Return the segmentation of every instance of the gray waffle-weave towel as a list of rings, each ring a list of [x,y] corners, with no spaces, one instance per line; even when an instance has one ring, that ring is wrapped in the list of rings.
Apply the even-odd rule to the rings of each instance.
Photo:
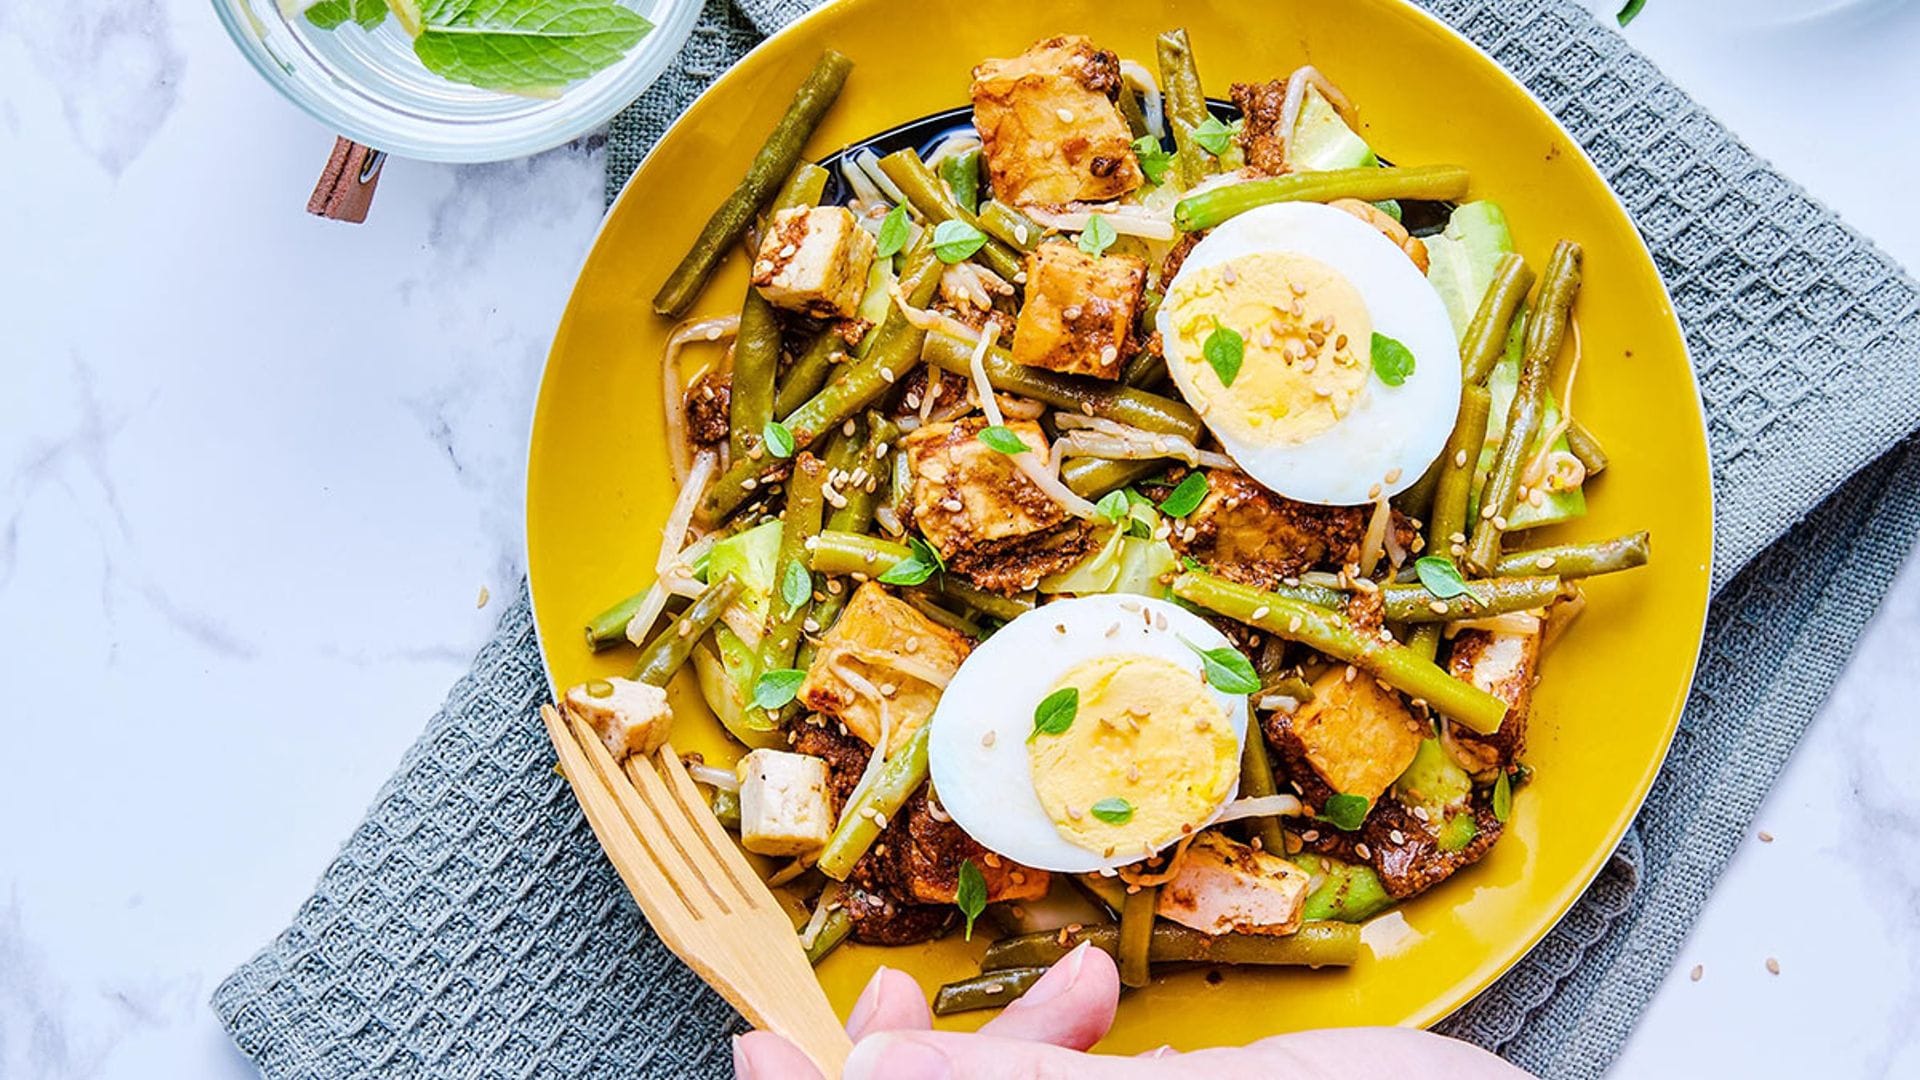
[[[1700,906],[1920,529],[1920,381],[1920,293],[1895,265],[1750,152],[1631,48],[1569,0],[1429,0],[1429,7],[1497,58],[1551,108],[1607,174],[1654,250],[1687,330],[1707,407],[1717,490],[1716,593],[1698,679],[1669,761],[1623,850],[1569,917],[1511,973],[1444,1026],[1548,1077],[1596,1077],[1605,1070],[1671,961]],[[523,595],[388,783],[288,929],[218,987],[212,1002],[238,1045],[270,1078],[720,1076],[727,1071],[726,1037],[741,1021],[655,940],[610,869],[561,780],[534,712],[546,688]],[[616,122],[609,140],[609,195],[690,99],[761,37],[812,6],[803,0],[713,0],[673,70]]]

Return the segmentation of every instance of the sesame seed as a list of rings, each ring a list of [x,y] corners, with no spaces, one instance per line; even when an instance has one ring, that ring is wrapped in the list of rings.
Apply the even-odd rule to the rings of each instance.
[[[1019,224],[1015,226],[1014,235],[1017,242],[1022,245],[1026,244],[1029,238],[1029,231],[1025,224]]]
[[[1411,812],[1419,821],[1426,822],[1430,820],[1429,812],[1423,807],[1415,806]]]
[[[1385,483],[1389,484],[1396,483],[1402,476],[1402,470],[1396,467],[1392,469],[1385,475],[1384,479]]]
[[[1295,633],[1301,629],[1302,623],[1302,617],[1296,614],[1292,616],[1289,622],[1289,631]]]
[[[1251,615],[1251,620],[1257,622],[1267,617],[1271,612],[1270,606],[1265,605],[1261,605],[1254,610]]]
[[[1389,837],[1393,844],[1397,846],[1405,844],[1405,836],[1399,829],[1394,829],[1389,832]]]
[[[1062,123],[1072,123],[1074,119],[1074,113],[1068,109],[1063,107],[1056,109],[1056,115]]]
[[[1690,980],[1697,983],[1703,978],[1704,972],[1704,966],[1700,964],[1694,965],[1689,974]]]
[[[1366,860],[1371,859],[1371,851],[1368,846],[1363,842],[1355,845],[1355,852],[1361,859]]]
[[[1508,520],[1505,516],[1496,514],[1491,520],[1496,529],[1504,531],[1508,528]]]
[[[897,377],[889,368],[881,367],[880,372],[883,380],[890,384],[894,382]]]
[[[1345,681],[1350,683],[1353,682],[1357,675],[1357,668],[1352,665],[1347,665],[1344,676]]]
[[[1769,956],[1764,964],[1769,973],[1778,976],[1781,972],[1781,968],[1777,959]]]
[[[1495,516],[1496,508],[1491,504],[1481,507],[1480,516],[1483,519],[1491,519]]]
[[[1758,839],[1764,843],[1771,843],[1775,837],[1769,832],[1763,830],[1758,833]]]
[[[1223,283],[1230,285],[1237,283],[1237,275],[1230,264],[1222,265],[1221,275],[1221,279]]]
[[[1371,500],[1378,500],[1383,487],[1377,483],[1370,486],[1367,497]]]
[[[1054,630],[1057,634],[1064,635],[1067,633],[1066,627],[1062,624],[1055,624]]]
[[[1549,555],[1542,555],[1535,562],[1536,567],[1542,570],[1546,570],[1551,569],[1555,562],[1554,558]]]
[[[1316,842],[1319,838],[1319,832],[1315,829],[1308,829],[1301,834],[1301,839],[1305,842]]]
[[[990,730],[982,735],[980,742],[983,747],[989,747],[993,746],[996,740],[996,731]]]
[[[1456,532],[1449,535],[1448,539],[1451,543],[1460,544],[1464,544],[1467,540],[1467,536],[1462,532]]]
[[[850,418],[843,423],[842,428],[842,433],[846,436],[851,437],[855,435],[857,428],[856,422]]]

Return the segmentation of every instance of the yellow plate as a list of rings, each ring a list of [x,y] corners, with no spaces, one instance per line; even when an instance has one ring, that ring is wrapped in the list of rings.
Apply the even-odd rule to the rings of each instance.
[[[1585,352],[1575,404],[1612,455],[1612,467],[1592,484],[1589,516],[1540,539],[1597,538],[1645,528],[1655,534],[1652,566],[1591,583],[1589,611],[1544,666],[1527,755],[1537,779],[1515,797],[1515,822],[1488,858],[1369,929],[1376,953],[1349,971],[1194,971],[1168,976],[1127,998],[1104,1049],[1127,1053],[1169,1042],[1181,1048],[1237,1043],[1273,1033],[1328,1025],[1433,1023],[1466,1002],[1524,955],[1566,912],[1615,848],[1657,773],[1686,697],[1705,615],[1711,538],[1709,474],[1698,394],[1668,296],[1634,228],[1592,165],[1540,105],[1487,57],[1435,20],[1397,1],[1165,3],[1160,0],[937,0],[844,0],[820,10],[758,48],[703,96],[658,145],[609,214],[557,333],[537,405],[528,482],[528,558],[541,642],[556,686],[628,670],[630,650],[594,656],[582,642],[584,620],[650,581],[661,526],[673,497],[661,420],[660,356],[668,326],[647,304],[719,199],[729,191],[822,49],[834,47],[857,61],[844,93],[807,150],[815,158],[908,120],[966,103],[970,67],[1060,32],[1087,33],[1103,46],[1152,65],[1156,32],[1187,26],[1209,95],[1224,98],[1230,82],[1280,78],[1302,61],[1315,63],[1357,102],[1368,142],[1396,163],[1459,163],[1471,169],[1474,197],[1495,199],[1506,209],[1518,247],[1537,269],[1558,236],[1586,245],[1586,278],[1578,310]],[[843,1014],[876,964],[906,969],[928,986],[972,973],[980,946],[954,939],[904,950],[843,946],[819,970],[823,984]],[[734,756],[689,685],[679,686],[677,745],[726,761]],[[745,261],[736,257],[707,289],[697,312],[737,313]],[[968,1014],[951,1026],[974,1027],[989,1014]]]

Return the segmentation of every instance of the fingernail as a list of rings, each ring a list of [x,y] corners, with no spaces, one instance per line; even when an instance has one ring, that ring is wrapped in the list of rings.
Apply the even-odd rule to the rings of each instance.
[[[908,1034],[883,1032],[858,1042],[848,1059],[842,1075],[844,1080],[953,1080],[955,1073],[948,1056],[935,1047],[918,1041]]]
[[[890,969],[884,965],[877,967],[849,1014],[846,1026],[850,1037],[857,1041],[866,1033],[866,1029],[878,1009],[885,975]]]
[[[1039,1005],[1058,997],[1072,987],[1078,978],[1087,956],[1087,951],[1092,947],[1090,942],[1084,942],[1054,964],[1046,975],[1017,1000],[1024,1005]]]
[[[741,1036],[736,1034],[730,1037],[734,1073],[737,1080],[754,1080],[755,1076],[750,1056],[746,1050]]]

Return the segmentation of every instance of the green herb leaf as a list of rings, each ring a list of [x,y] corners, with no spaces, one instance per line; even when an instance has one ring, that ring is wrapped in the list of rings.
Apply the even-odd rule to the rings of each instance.
[[[1192,129],[1191,136],[1193,141],[1210,155],[1217,158],[1225,154],[1231,145],[1234,133],[1232,127],[1222,121],[1217,117],[1209,115],[1204,121]]]
[[[1094,803],[1090,809],[1090,813],[1099,820],[1108,824],[1119,825],[1127,823],[1134,814],[1134,806],[1124,798],[1110,797]]]
[[[979,151],[974,151],[949,157],[940,163],[939,175],[949,188],[956,202],[970,213],[975,212],[978,206],[979,174]]]
[[[1089,256],[1099,257],[1117,240],[1117,235],[1112,225],[1099,213],[1089,214],[1087,226],[1081,233],[1077,242],[1078,249]]]
[[[1646,0],[1627,0],[1616,16],[1618,25],[1624,28],[1639,15],[1645,4]]]
[[[1180,555],[1182,565],[1187,571],[1201,573],[1207,572],[1206,567],[1196,559],[1189,555]]]
[[[1503,824],[1508,821],[1512,810],[1512,788],[1509,774],[1503,769],[1498,775],[1492,790],[1491,801],[1491,808],[1496,820]]]
[[[1096,512],[1103,518],[1112,522],[1117,522],[1128,515],[1131,508],[1131,502],[1124,489],[1116,489],[1101,498],[1095,505]]]
[[[794,700],[805,678],[805,672],[797,669],[776,669],[765,672],[756,680],[753,693],[753,702],[756,707],[765,710],[779,709]]]
[[[1160,511],[1172,517],[1183,518],[1192,513],[1205,498],[1210,488],[1205,473],[1196,471],[1188,474],[1158,506]]]
[[[1401,386],[1415,370],[1415,361],[1412,353],[1403,343],[1376,332],[1372,336],[1371,351],[1373,369],[1382,382],[1390,386]]]
[[[969,858],[962,862],[958,874],[955,903],[966,920],[965,939],[970,940],[975,920],[983,911],[987,901],[987,888],[983,875]]]
[[[791,457],[795,450],[795,440],[789,429],[783,424],[777,421],[769,421],[762,430],[762,441],[767,451],[775,457],[783,459]]]
[[[1363,825],[1371,807],[1371,801],[1364,796],[1340,793],[1329,796],[1316,819],[1327,823],[1342,831],[1351,832],[1357,830]]]
[[[1028,452],[1031,448],[1021,437],[1008,427],[1001,425],[993,425],[983,428],[976,437],[991,449],[1010,456]]]
[[[506,92],[545,92],[588,77],[616,63],[653,28],[651,23],[633,10],[611,0],[448,0],[422,5],[423,30],[413,41],[415,53],[428,69],[452,81]]]
[[[1079,692],[1077,688],[1070,686],[1052,692],[1039,703],[1034,714],[1034,725],[1028,741],[1039,735],[1060,735],[1070,728],[1077,714]]]
[[[932,577],[938,568],[936,562],[922,557],[919,551],[915,550],[908,558],[902,560],[878,576],[877,580],[885,584],[908,586],[916,586],[922,584]]]
[[[320,0],[305,10],[305,16],[309,23],[320,29],[331,30],[351,21],[368,30],[378,27],[386,18],[388,11],[385,0]]]
[[[944,561],[936,550],[918,536],[913,536],[908,539],[909,547],[917,557],[932,564],[937,571],[944,573],[946,569]]]
[[[812,596],[812,578],[806,567],[800,561],[788,562],[782,574],[781,587],[781,595],[790,611],[798,608]]]
[[[1133,142],[1132,149],[1142,172],[1150,183],[1157,185],[1161,184],[1172,165],[1172,155],[1151,135],[1143,135]]]
[[[1236,378],[1244,360],[1244,339],[1238,332],[1215,321],[1215,327],[1203,343],[1203,355],[1224,387],[1230,387]]]
[[[947,220],[939,223],[935,228],[933,236],[933,247],[936,255],[944,263],[955,264],[970,258],[986,244],[986,236],[978,229],[960,220]]]
[[[1443,601],[1463,596],[1482,604],[1486,601],[1466,583],[1453,561],[1445,556],[1434,555],[1420,557],[1415,561],[1414,568],[1421,583],[1431,595]]]
[[[1249,660],[1233,646],[1224,646],[1210,650],[1201,648],[1182,636],[1181,641],[1202,658],[1207,683],[1215,689],[1228,694],[1251,694],[1260,690],[1260,682]]]
[[[910,226],[906,204],[902,203],[893,207],[883,219],[877,235],[876,257],[888,258],[903,250],[910,236]]]

